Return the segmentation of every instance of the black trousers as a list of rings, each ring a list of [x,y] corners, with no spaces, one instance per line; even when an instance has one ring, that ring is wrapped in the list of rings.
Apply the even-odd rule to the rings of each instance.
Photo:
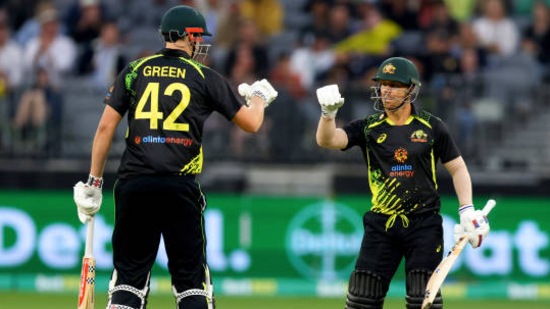
[[[367,270],[381,276],[386,293],[391,280],[397,270],[402,259],[405,258],[405,272],[407,273],[413,270],[426,270],[433,271],[442,259],[444,252],[442,218],[440,214],[431,212],[415,215],[410,215],[405,218],[395,216],[392,227],[388,227],[389,216],[375,213],[369,211],[363,215],[364,233],[355,269],[360,270]]]
[[[131,179],[121,179],[116,182],[114,191],[115,205],[115,223],[112,238],[114,268],[117,273],[116,285],[130,285],[140,290],[145,287],[149,273],[155,261],[162,235],[164,240],[168,261],[168,267],[173,283],[179,293],[189,289],[204,289],[206,257],[206,243],[203,212],[206,206],[206,200],[195,177],[189,176],[144,176]]]

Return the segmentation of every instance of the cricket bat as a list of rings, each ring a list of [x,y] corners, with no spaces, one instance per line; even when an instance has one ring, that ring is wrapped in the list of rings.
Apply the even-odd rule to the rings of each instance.
[[[432,305],[435,298],[449,272],[466,245],[469,241],[468,236],[464,235],[455,244],[444,259],[440,263],[436,268],[430,278],[426,286],[425,296],[421,308],[424,309],[429,309]],[[482,211],[486,217],[496,204],[495,200],[489,199],[482,210]]]
[[[93,255],[93,245],[94,223],[94,216],[91,216],[87,223],[87,232],[85,248],[85,252],[82,260],[82,264],[80,282],[78,302],[78,309],[94,309],[94,298],[95,276],[96,265],[94,256]]]

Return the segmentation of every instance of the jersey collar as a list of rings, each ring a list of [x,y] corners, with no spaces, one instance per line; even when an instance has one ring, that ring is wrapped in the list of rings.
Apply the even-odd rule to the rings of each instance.
[[[190,59],[190,56],[185,52],[181,50],[177,49],[174,49],[164,48],[157,53],[158,54],[162,54],[166,56],[175,57],[183,57],[189,59]]]
[[[406,123],[407,124],[408,124],[419,114],[420,108],[416,107],[414,104],[410,103],[411,105],[411,114]],[[395,125],[388,117],[386,112],[384,112],[380,115],[379,120],[384,120],[389,124],[393,126],[394,125]]]

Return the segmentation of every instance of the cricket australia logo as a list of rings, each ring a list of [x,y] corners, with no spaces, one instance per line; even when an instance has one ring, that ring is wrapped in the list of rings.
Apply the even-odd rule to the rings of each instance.
[[[423,131],[422,129],[414,131],[411,135],[410,138],[412,142],[417,142],[426,143],[428,138],[428,134]]]
[[[389,63],[390,64],[386,64],[383,68],[383,73],[388,74],[394,74],[396,69],[396,68],[393,64]]]
[[[346,280],[354,266],[356,257],[359,250],[363,233],[363,229],[361,216],[352,209],[341,204],[326,201],[309,206],[298,213],[291,221],[288,227],[286,238],[287,254],[291,263],[298,273],[307,278],[324,280],[328,281],[337,279]]]

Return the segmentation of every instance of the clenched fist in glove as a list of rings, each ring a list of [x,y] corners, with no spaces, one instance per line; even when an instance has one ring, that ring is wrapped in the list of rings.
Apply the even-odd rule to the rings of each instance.
[[[89,220],[90,216],[95,215],[100,209],[102,201],[102,189],[103,179],[90,175],[86,184],[80,181],[74,185],[73,191],[75,204],[77,205],[78,216],[81,222],[85,223]]]
[[[341,97],[338,86],[339,85],[333,84],[331,85],[325,86],[317,89],[316,93],[322,112],[323,116],[330,119],[334,119],[339,108],[343,106],[344,102],[344,98]]]
[[[469,238],[469,242],[473,248],[479,247],[488,234],[490,230],[489,222],[484,212],[480,210],[475,210],[474,205],[464,205],[459,208],[460,224],[456,224],[454,228],[454,235],[455,241],[466,234]]]
[[[241,96],[244,96],[247,103],[253,96],[257,96],[264,100],[264,108],[270,105],[275,99],[278,95],[278,93],[266,79],[262,79],[262,80],[254,82],[251,86],[246,83],[243,83],[238,86],[238,91]]]

